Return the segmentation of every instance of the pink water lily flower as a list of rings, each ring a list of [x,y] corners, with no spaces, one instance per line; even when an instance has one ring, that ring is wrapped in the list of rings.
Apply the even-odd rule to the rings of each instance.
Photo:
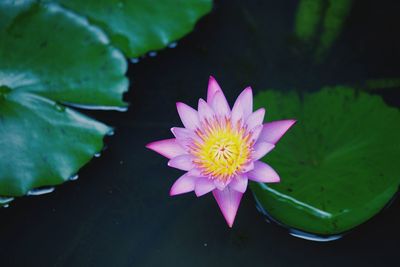
[[[249,180],[267,183],[275,183],[280,181],[278,174],[267,164],[259,160],[274,148],[276,143],[295,122],[295,120],[285,120],[275,121],[263,124],[265,112],[263,108],[253,111],[253,99],[252,90],[249,86],[239,95],[231,110],[222,90],[214,78],[210,77],[208,86],[207,101],[200,98],[197,111],[184,103],[178,102],[176,106],[184,128],[174,126],[171,130],[175,138],[153,142],[147,145],[148,148],[170,159],[167,165],[171,167],[186,171],[173,185],[170,191],[171,196],[194,191],[198,197],[207,193],[212,192],[229,226],[232,227],[242,196],[246,190]]]

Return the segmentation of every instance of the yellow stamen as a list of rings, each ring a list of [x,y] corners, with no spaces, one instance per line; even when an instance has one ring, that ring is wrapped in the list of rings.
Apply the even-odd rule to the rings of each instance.
[[[249,161],[252,149],[251,134],[244,128],[238,124],[237,126],[233,126],[230,120],[225,118],[226,119],[215,119],[211,122],[207,121],[204,123],[202,129],[198,129],[196,133],[200,140],[194,142],[194,145],[191,152],[197,158],[193,161],[202,172],[202,174],[214,179],[218,179],[222,182],[226,182],[241,171],[245,164]]]

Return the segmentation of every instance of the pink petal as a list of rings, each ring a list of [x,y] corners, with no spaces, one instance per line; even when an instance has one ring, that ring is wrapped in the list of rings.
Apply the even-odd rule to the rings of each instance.
[[[255,182],[271,183],[275,183],[280,181],[279,175],[268,165],[265,163],[259,161],[255,161],[254,164],[254,169],[250,171],[246,174],[250,180],[257,181]]]
[[[196,168],[194,168],[189,171],[188,170],[188,175],[198,177],[203,177],[203,176],[201,172],[198,168],[194,167]]]
[[[182,170],[187,171],[192,170],[190,169],[194,168],[193,160],[193,156],[191,155],[185,154],[187,155],[180,155],[169,160],[168,165],[168,166]]]
[[[197,179],[195,186],[195,193],[197,197],[199,197],[210,192],[216,188],[212,180],[209,179],[204,177],[205,178],[201,178]]]
[[[254,169],[254,162],[252,161],[248,163],[242,167],[240,171],[243,173],[249,172],[250,171]]]
[[[248,116],[252,113],[253,103],[253,98],[252,91],[251,87],[246,87],[248,88],[244,89],[235,102],[232,111],[232,121],[234,122],[238,120],[238,116],[239,116],[245,120],[246,120]]]
[[[243,112],[243,110],[238,103],[238,101],[236,101],[233,107],[231,114],[231,123],[232,121],[233,125],[237,125],[235,124],[240,121],[243,123],[244,122],[243,117],[244,117]]]
[[[209,79],[208,87],[207,98],[207,103],[212,103],[212,100],[216,92],[220,91],[222,92],[221,88],[218,84],[214,77],[212,76],[210,76]]]
[[[279,140],[285,133],[296,121],[294,120],[281,120],[279,121],[275,121],[263,124],[263,129],[259,137],[259,141],[262,141],[274,144],[276,144]]]
[[[222,91],[217,91],[214,96],[212,100],[211,105],[216,115],[223,116],[229,116],[230,112],[230,108],[228,103]]]
[[[172,129],[171,127],[171,132],[173,133],[176,138],[176,142],[182,146],[183,147],[187,149],[193,144],[193,140],[197,139],[196,138],[194,131],[186,128],[177,127],[173,127]]]
[[[263,130],[263,125],[259,125],[257,126],[251,130],[251,138],[255,143],[258,140],[260,135]]]
[[[212,120],[214,116],[214,112],[210,106],[202,99],[199,99],[198,106],[198,112],[199,118],[201,122],[205,120],[209,120],[208,121]]]
[[[229,187],[236,191],[243,193],[246,191],[248,183],[248,179],[247,177],[242,175],[239,175],[233,179],[229,185]]]
[[[231,121],[233,125],[236,125],[236,123],[241,122],[241,126],[244,122],[243,117],[243,111],[242,109],[237,107],[237,105],[233,107],[231,115]]]
[[[185,139],[194,137],[195,134],[194,131],[186,128],[178,127],[173,127],[172,126],[171,131],[176,138],[179,139]]]
[[[220,190],[226,189],[225,188],[227,185],[227,183],[225,183],[221,181],[220,181],[217,179],[215,179],[214,182],[215,187]]]
[[[146,145],[147,148],[152,150],[170,159],[183,154],[187,154],[183,147],[181,147],[174,137],[173,139],[168,139],[152,142]]]
[[[257,126],[262,124],[264,119],[265,113],[265,109],[263,108],[261,108],[259,109],[253,113],[249,115],[246,122],[247,126],[248,129],[250,130]]]
[[[237,212],[243,193],[238,192],[228,187],[226,187],[223,191],[217,189],[213,190],[213,194],[227,223],[228,223],[229,227],[232,227],[234,220],[236,216]]]
[[[186,173],[176,180],[170,190],[170,196],[172,196],[189,192],[193,191],[195,188],[195,183],[198,178],[196,177],[191,176]]]
[[[177,102],[176,104],[179,116],[180,116],[182,122],[185,127],[186,128],[194,130],[199,127],[199,120],[197,111],[185,104],[180,102]]]
[[[254,146],[254,151],[252,155],[252,159],[255,160],[257,160],[263,157],[275,147],[275,145],[265,142],[257,142]]]

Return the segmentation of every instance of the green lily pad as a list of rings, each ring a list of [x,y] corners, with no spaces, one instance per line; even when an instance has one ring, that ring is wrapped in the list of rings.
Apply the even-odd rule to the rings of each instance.
[[[270,215],[281,223],[289,227],[316,234],[335,234],[344,232],[368,220],[380,211],[393,197],[400,185],[400,114],[398,109],[387,106],[380,97],[361,92],[357,92],[350,88],[338,87],[324,89],[318,92],[301,95],[294,92],[284,93],[269,91],[258,94],[255,98],[255,105],[267,108],[268,121],[286,118],[296,118],[299,122],[281,140],[274,151],[266,156],[263,160],[275,168],[281,177],[281,183],[277,184],[252,183],[251,188],[262,206]]]
[[[128,84],[125,74],[127,65],[124,57],[118,50],[110,46],[108,39],[99,29],[91,25],[83,18],[56,5],[43,5],[27,1],[3,1],[0,8],[0,100],[0,196],[21,196],[34,188],[58,184],[69,179],[103,147],[103,137],[112,129],[107,126],[65,107],[62,103],[66,103],[105,108],[123,107],[127,105],[122,100],[122,94],[127,90]]]
[[[127,68],[126,60],[119,51],[109,45],[107,37],[97,28],[89,24],[87,20],[55,5],[45,5],[32,4],[28,10],[25,4],[20,5],[10,3],[10,8],[13,12],[13,19],[4,20],[0,27],[0,85],[5,85],[13,89],[28,91],[36,93],[56,101],[92,106],[122,107],[127,105],[122,101],[122,94],[128,89],[128,80],[124,75]],[[9,7],[3,5],[0,9],[0,17],[9,16]]]
[[[212,6],[212,0],[164,0],[155,2],[146,0],[89,0],[85,1],[75,0],[46,0],[50,2],[58,2],[63,6],[89,18],[91,22],[99,26],[108,34],[114,45],[120,49],[129,57],[137,57],[150,51],[158,50],[164,48],[170,43],[182,37],[192,30],[197,20],[211,10]]]
[[[7,196],[18,196],[26,194],[30,189],[51,185],[59,184],[74,176],[79,168],[89,161],[103,146],[103,136],[112,129],[85,116],[41,96],[20,90],[12,90],[7,93],[2,93],[0,99],[0,144],[2,148],[0,152],[0,195]]]

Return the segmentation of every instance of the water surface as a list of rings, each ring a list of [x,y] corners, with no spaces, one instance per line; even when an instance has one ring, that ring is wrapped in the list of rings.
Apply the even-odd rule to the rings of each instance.
[[[212,196],[208,195],[198,199],[192,194],[169,198],[168,193],[171,185],[182,172],[166,167],[167,160],[143,147],[152,140],[172,137],[169,128],[180,125],[175,108],[175,101],[182,101],[195,106],[199,97],[205,97],[208,75],[213,74],[222,86],[231,103],[245,86],[251,85],[255,92],[269,88],[280,89],[316,90],[325,85],[346,84],[358,84],[367,79],[400,77],[400,41],[398,31],[400,8],[399,1],[354,1],[352,12],[341,35],[322,64],[315,64],[293,41],[293,26],[297,0],[279,1],[217,1],[214,11],[200,21],[194,32],[178,42],[176,47],[167,49],[130,64],[129,69],[131,88],[125,99],[132,104],[125,114],[114,111],[90,111],[89,114],[116,127],[115,135],[106,138],[107,149],[79,172],[79,179],[57,187],[53,193],[22,198],[12,202],[9,208],[0,210],[1,225],[0,234],[0,254],[2,266],[282,266],[382,266],[398,261],[398,241],[400,237],[400,201],[396,199],[391,207],[340,240],[323,244],[299,239],[289,235],[286,230],[265,222],[263,216],[256,210],[254,199],[249,191],[243,199],[233,229],[228,228]],[[384,92],[386,101],[394,105],[400,105],[400,91],[389,91]]]

